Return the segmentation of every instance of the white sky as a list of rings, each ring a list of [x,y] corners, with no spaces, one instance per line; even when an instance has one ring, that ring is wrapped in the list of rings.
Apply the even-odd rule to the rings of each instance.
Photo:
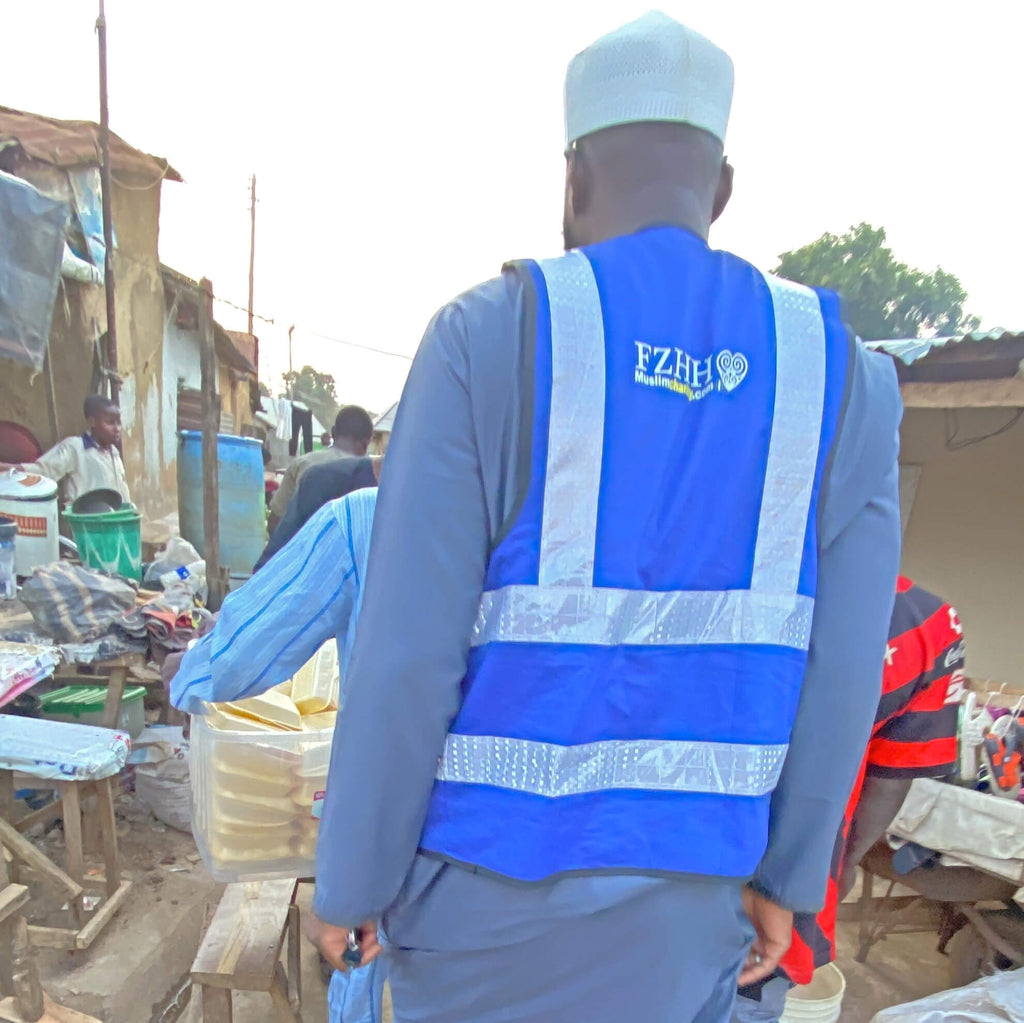
[[[139,149],[169,158],[187,182],[164,184],[160,247],[162,261],[193,277],[210,276],[219,295],[245,305],[248,263],[248,176],[255,171],[259,187],[255,310],[277,322],[260,324],[262,376],[275,386],[287,365],[287,326],[295,323],[295,366],[308,362],[335,375],[340,399],[381,411],[399,396],[409,363],[315,338],[311,330],[412,355],[432,312],[452,296],[497,272],[507,258],[551,255],[560,248],[562,172],[561,81],[568,58],[599,35],[644,12],[649,5],[625,0],[522,0],[512,5],[483,0],[359,4],[310,0],[258,4],[245,0],[107,0],[111,126]],[[809,0],[663,0],[662,9],[709,36],[730,53],[736,65],[736,89],[727,150],[737,172],[735,197],[711,240],[769,269],[778,253],[863,220],[885,227],[897,256],[926,270],[939,265],[959,275],[984,326],[1024,329],[1024,191],[1021,186],[1024,145],[1019,47],[1024,21],[1022,0],[864,0],[856,4]],[[57,117],[97,119],[95,0],[1,0],[0,103]],[[215,314],[227,327],[245,329],[245,316],[218,304]]]

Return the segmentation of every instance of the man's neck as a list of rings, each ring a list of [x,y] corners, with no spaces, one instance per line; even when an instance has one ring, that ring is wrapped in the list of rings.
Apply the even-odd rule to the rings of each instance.
[[[708,237],[711,223],[711,210],[707,201],[700,199],[689,187],[670,188],[642,189],[625,196],[618,196],[616,201],[607,203],[605,213],[594,225],[595,240],[602,240],[632,234],[645,229],[658,226],[675,226],[696,235],[706,241]]]

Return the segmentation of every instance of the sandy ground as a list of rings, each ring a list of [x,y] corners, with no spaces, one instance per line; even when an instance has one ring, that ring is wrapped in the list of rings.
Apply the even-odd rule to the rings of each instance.
[[[216,905],[221,889],[204,870],[190,836],[168,829],[154,820],[129,793],[118,804],[119,841],[124,863],[124,875],[135,883],[127,905],[91,950],[74,955],[40,950],[38,958],[45,985],[73,1008],[88,1011],[88,992],[122,990],[131,992],[130,1009],[112,1010],[103,1023],[201,1023],[199,1000],[190,996],[187,973],[201,934]],[[843,923],[838,930],[838,964],[848,980],[841,1023],[867,1023],[878,1010],[948,988],[949,962],[935,950],[935,934],[896,934],[875,946],[866,964],[855,963],[857,924]],[[327,1019],[326,987],[321,981],[315,951],[304,941],[302,966],[303,996],[302,1016],[305,1023],[324,1023]],[[250,993],[235,993],[235,1018],[249,1023],[275,1023],[268,995]],[[63,838],[59,825],[35,840],[56,860],[61,861]],[[146,941],[155,943],[156,963],[142,963]],[[299,905],[308,908],[312,887],[300,886]],[[391,1023],[390,1004],[384,1018]],[[41,909],[47,900],[35,903]]]

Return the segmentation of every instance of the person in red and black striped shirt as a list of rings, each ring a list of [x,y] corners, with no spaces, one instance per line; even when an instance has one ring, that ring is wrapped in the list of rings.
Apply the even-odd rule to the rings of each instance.
[[[852,888],[860,859],[884,834],[901,807],[914,777],[945,777],[955,773],[959,706],[964,686],[964,633],[956,611],[946,602],[901,576],[898,581],[883,670],[882,691],[871,739],[836,844],[824,908],[817,914],[796,914],[792,944],[775,975],[755,987],[741,989],[733,1014],[733,1023],[773,1023],[781,1017],[787,992],[795,984],[808,983],[814,970],[835,958],[835,921],[838,904]]]

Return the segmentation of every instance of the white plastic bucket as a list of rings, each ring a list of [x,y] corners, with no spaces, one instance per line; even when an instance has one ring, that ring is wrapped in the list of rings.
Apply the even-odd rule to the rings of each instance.
[[[796,986],[788,994],[780,1023],[838,1023],[846,987],[845,977],[833,962],[816,970],[809,984]]]

